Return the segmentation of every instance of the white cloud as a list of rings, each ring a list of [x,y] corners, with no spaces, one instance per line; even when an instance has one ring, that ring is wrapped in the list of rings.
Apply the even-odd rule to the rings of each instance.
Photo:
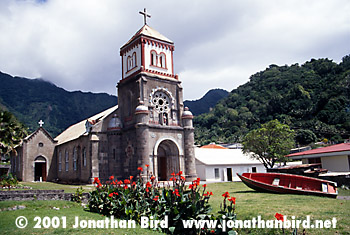
[[[213,2],[208,0],[187,1],[183,0],[155,1],[78,0],[67,1],[59,0],[49,0],[45,2],[24,0],[6,0],[0,2],[0,70],[9,74],[27,77],[42,77],[68,90],[80,90],[115,94],[115,86],[120,78],[120,62],[119,49],[142,25],[142,17],[137,13],[145,7],[153,16],[148,22],[154,28],[175,42],[175,69],[183,83],[185,99],[198,99],[209,89],[218,87],[230,90],[248,81],[250,75],[262,70],[272,64],[285,64],[302,63],[313,58],[330,58],[339,63],[342,57],[350,53],[350,2],[346,0],[322,0],[314,1],[288,0],[284,1],[270,0],[265,1],[251,0]]]

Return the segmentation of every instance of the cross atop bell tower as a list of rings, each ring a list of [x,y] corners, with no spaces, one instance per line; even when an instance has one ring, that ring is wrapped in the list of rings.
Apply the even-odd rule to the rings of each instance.
[[[144,16],[144,25],[148,24],[147,23],[147,17],[151,18],[151,16],[149,13],[148,15],[145,7],[143,12],[141,11],[139,11],[139,15],[140,14]]]

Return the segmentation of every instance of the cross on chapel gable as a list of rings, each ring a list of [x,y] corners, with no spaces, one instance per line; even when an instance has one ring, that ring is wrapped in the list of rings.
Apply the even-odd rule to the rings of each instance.
[[[38,123],[40,127],[42,127],[44,123],[41,119]]]
[[[139,11],[139,14],[142,14],[144,17],[144,23],[146,26],[147,22],[146,19],[147,21],[147,17],[151,18],[151,15],[147,13],[146,9],[145,7],[143,12],[141,11]]]

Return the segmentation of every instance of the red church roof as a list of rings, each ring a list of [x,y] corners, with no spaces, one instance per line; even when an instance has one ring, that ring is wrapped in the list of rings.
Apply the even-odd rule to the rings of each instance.
[[[332,153],[337,152],[350,151],[350,143],[341,143],[343,144],[338,144],[320,148],[310,150],[296,153],[290,154],[286,156],[288,157],[300,156],[317,154]]]

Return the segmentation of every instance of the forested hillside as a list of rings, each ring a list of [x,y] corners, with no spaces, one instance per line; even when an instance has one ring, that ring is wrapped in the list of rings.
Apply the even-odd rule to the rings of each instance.
[[[81,91],[69,92],[50,83],[40,79],[29,79],[11,76],[0,72],[0,106],[8,110],[13,114],[32,131],[38,128],[38,121],[42,119],[45,123],[43,127],[54,137],[71,125],[117,104],[117,97],[103,93],[97,94],[82,92]]]
[[[117,104],[117,97],[103,93],[97,94],[78,91],[73,92],[69,92],[50,83],[41,79],[31,79],[16,77],[0,72],[0,107],[11,112],[23,123],[28,127],[30,132],[38,129],[38,121],[42,119],[45,122],[44,127],[54,137],[71,125],[76,123]],[[217,102],[228,94],[226,90],[215,89],[209,91],[205,96],[198,100],[192,101],[184,101],[185,105],[190,107],[191,111],[196,115],[204,112],[208,112],[211,107],[214,107]]]
[[[276,119],[291,126],[297,134],[307,130],[311,131],[319,138],[326,138],[337,141],[350,137],[350,56],[345,56],[340,64],[335,63],[328,59],[314,59],[302,65],[296,64],[289,66],[283,66],[271,65],[265,70],[252,75],[247,83],[230,92],[229,96],[220,101],[211,112],[197,116],[194,120],[195,128],[195,137],[197,144],[203,144],[211,142],[239,142],[244,135],[250,130],[258,128],[262,124],[273,119]]]
[[[184,105],[188,107],[192,113],[196,116],[205,113],[209,112],[211,108],[213,108],[217,103],[219,101],[228,95],[228,91],[221,89],[213,89],[209,91],[200,99],[192,101],[184,101]]]

